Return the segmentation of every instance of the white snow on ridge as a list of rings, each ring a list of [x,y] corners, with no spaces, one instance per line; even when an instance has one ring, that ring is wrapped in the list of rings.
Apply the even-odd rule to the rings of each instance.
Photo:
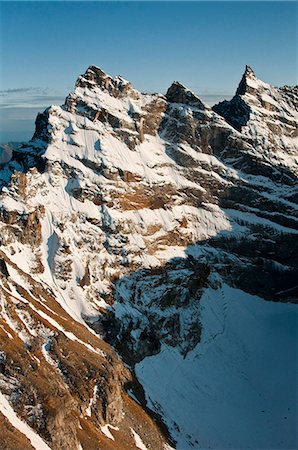
[[[289,449],[296,448],[295,436],[297,428],[297,405],[295,395],[297,391],[297,347],[298,311],[295,305],[268,302],[225,285],[219,290],[206,289],[201,301],[201,312],[202,334],[201,343],[184,359],[176,349],[164,346],[158,355],[148,357],[136,365],[136,374],[143,386],[150,406],[157,405],[178,444],[177,450],[206,448],[255,449]],[[175,423],[179,426],[180,432],[175,431]]]
[[[41,437],[37,435],[35,431],[28,426],[25,422],[18,418],[15,412],[9,403],[6,397],[0,392],[0,411],[9,421],[15,428],[27,437],[30,441],[32,446],[37,450],[51,450],[51,448],[45,443]]]

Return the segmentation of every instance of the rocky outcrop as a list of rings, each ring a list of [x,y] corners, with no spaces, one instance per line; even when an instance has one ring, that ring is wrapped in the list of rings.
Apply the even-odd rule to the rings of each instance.
[[[106,74],[103,70],[96,66],[90,66],[83,75],[79,77],[76,83],[76,87],[92,89],[97,88],[101,89],[101,91],[106,92],[110,95],[114,97],[124,97],[130,94],[134,99],[139,99],[139,93],[133,89],[130,83],[121,76],[114,77],[114,78]]]
[[[42,242],[42,238],[41,219],[44,214],[44,208],[41,206],[31,212],[26,212],[28,211],[21,212],[17,210],[12,210],[4,207],[0,208],[0,219],[5,225],[6,223],[4,235],[3,233],[1,244],[4,245],[9,245],[10,243],[18,241],[25,245],[29,245],[32,249],[38,247]]]
[[[214,111],[226,118],[227,122],[237,130],[240,131],[247,123],[249,119],[251,110],[249,106],[244,102],[240,96],[236,96],[230,101],[224,101],[217,105],[213,107]]]
[[[119,309],[101,317],[98,321],[90,324],[93,328],[104,335],[106,340],[112,344],[129,364],[133,365],[148,356],[159,353],[163,343],[179,349],[184,356],[196,346],[200,339],[201,330],[198,306],[203,290],[208,284],[208,279],[211,269],[207,264],[202,264],[190,257],[186,259],[171,261],[163,267],[152,269],[144,269],[122,278],[115,282],[114,297]],[[124,296],[124,292],[129,294]]]
[[[206,110],[206,105],[204,105],[198,97],[178,81],[174,81],[168,90],[166,94],[166,98],[169,103],[180,103],[186,105],[192,106],[202,110]]]
[[[9,274],[5,260],[1,259],[0,260],[0,271],[1,275],[7,278],[9,275]],[[0,364],[3,365],[3,362],[2,359]]]

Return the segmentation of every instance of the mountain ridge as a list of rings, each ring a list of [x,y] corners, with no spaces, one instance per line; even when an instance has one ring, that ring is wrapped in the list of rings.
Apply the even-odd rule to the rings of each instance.
[[[233,357],[225,350],[225,338],[232,329],[242,343],[242,330],[237,328],[233,311],[243,305],[243,324],[255,314],[257,323],[266,329],[271,316],[293,312],[297,297],[298,234],[297,175],[298,162],[296,88],[275,88],[257,79],[248,66],[233,99],[210,108],[179,82],[174,82],[165,95],[139,93],[122,76],[111,77],[94,65],[79,77],[63,106],[52,106],[37,116],[35,134],[30,142],[13,151],[12,158],[0,171],[0,213],[1,245],[0,286],[3,303],[0,331],[3,335],[1,381],[5,395],[19,415],[52,448],[131,448],[140,440],[147,449],[217,447],[221,445],[232,448],[241,444],[237,435],[228,438],[223,428],[211,436],[207,425],[190,428],[184,416],[169,406],[150,378],[149,362],[159,367],[162,385],[166,389],[165,371],[159,360],[175,361],[192,386],[196,385],[196,372],[200,354],[205,348],[216,349],[216,341],[222,342],[223,370],[233,378],[241,366],[231,364],[234,358],[250,362],[256,369],[252,374],[246,366],[247,375],[256,377],[257,369],[253,353],[259,356],[258,345],[247,350],[235,347]],[[173,403],[181,394],[188,412],[192,395],[208,409],[208,395],[202,397],[200,386],[186,393],[178,378],[172,389],[168,387]],[[68,405],[60,416],[58,405],[49,408],[44,373],[55,380]],[[267,418],[275,430],[269,442],[280,445],[295,418],[295,413],[289,414],[289,425],[279,421],[277,408]],[[245,420],[255,413],[257,430],[264,420],[253,408],[268,407],[267,390],[262,404],[248,383],[243,388],[253,400]],[[269,429],[259,430],[255,441],[250,439],[253,428],[244,435],[243,446],[262,445],[269,436]],[[36,378],[37,389],[27,383],[13,359],[16,351],[22,371]],[[282,376],[275,367],[268,376],[272,382]],[[284,404],[293,406],[287,391]],[[198,407],[192,410],[204,422]],[[28,367],[27,356],[36,363]],[[293,439],[290,432],[287,443],[292,445]],[[291,387],[293,380],[282,379]],[[246,417],[240,405],[242,421]]]

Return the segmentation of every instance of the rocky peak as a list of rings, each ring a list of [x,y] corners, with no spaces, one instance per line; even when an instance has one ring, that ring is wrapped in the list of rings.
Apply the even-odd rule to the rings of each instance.
[[[101,128],[102,126],[107,127],[131,149],[135,149],[136,145],[143,141],[143,137],[144,133],[155,134],[162,119],[162,115],[166,107],[165,97],[160,94],[143,94],[132,87],[131,83],[120,76],[112,77],[104,72],[99,68],[95,66],[90,66],[85,73],[78,78],[74,91],[68,95],[62,108],[69,113],[82,117],[87,118],[95,124],[95,129]]]
[[[113,77],[107,74],[100,68],[91,64],[83,75],[79,76],[76,82],[76,87],[92,89],[99,88],[105,92],[116,98],[126,96],[131,90],[132,92],[132,87],[130,83],[122,77],[120,76]],[[135,94],[136,91],[133,90]]]
[[[205,111],[206,107],[200,99],[192,92],[182,84],[178,81],[174,81],[168,90],[166,94],[166,99],[171,103],[182,103],[187,105],[196,107]]]
[[[246,65],[245,67],[245,71],[244,75],[248,76],[246,77],[256,78],[255,74],[253,70],[250,66]]]
[[[257,78],[250,66],[246,66],[245,72],[240,82],[235,95],[230,101],[223,101],[213,107],[213,110],[222,116],[231,125],[236,129],[244,134],[253,144],[258,158],[265,160],[270,164],[273,156],[279,159],[281,164],[290,168],[291,171],[297,172],[297,122],[298,118],[297,109],[297,88],[291,87],[277,88]],[[281,148],[284,153],[279,153]]]
[[[243,95],[248,92],[251,93],[252,91],[252,86],[257,79],[255,74],[253,70],[250,66],[246,65],[244,74],[243,75],[236,92],[236,95]]]

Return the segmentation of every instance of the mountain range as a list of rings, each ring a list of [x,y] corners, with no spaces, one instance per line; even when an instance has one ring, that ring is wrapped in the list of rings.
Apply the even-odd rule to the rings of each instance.
[[[192,449],[296,449],[297,393],[298,201],[298,87],[274,87],[258,79],[252,69],[247,66],[233,98],[210,107],[178,81],[174,81],[165,94],[142,94],[121,76],[111,77],[96,66],[90,66],[78,80],[62,106],[51,106],[37,116],[34,136],[30,141],[10,149],[10,160],[0,163],[0,337],[0,449],[106,450],[113,449],[181,450]]]

